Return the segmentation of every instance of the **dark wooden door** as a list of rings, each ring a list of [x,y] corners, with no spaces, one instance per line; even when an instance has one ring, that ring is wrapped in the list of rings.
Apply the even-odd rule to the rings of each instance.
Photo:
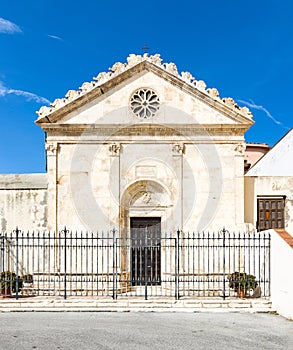
[[[266,230],[273,228],[284,228],[284,206],[285,202],[284,197],[261,197],[257,199],[257,213],[258,211],[257,227],[258,231]]]
[[[131,218],[130,227],[131,225],[131,277],[132,285],[159,285],[161,282],[161,218]]]

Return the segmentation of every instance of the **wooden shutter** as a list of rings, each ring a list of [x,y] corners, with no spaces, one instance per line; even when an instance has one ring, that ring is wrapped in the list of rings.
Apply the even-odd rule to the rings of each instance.
[[[284,228],[284,217],[285,197],[264,197],[266,196],[257,198],[257,230],[260,231],[269,229],[274,228]]]

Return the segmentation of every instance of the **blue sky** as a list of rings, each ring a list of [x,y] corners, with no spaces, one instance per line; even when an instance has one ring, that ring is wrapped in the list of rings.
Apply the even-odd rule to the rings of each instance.
[[[141,54],[144,43],[148,45],[150,54],[160,53],[165,62],[175,62],[179,71],[189,71],[198,79],[204,80],[208,87],[217,87],[221,97],[232,97],[242,106],[249,104],[254,115],[255,124],[246,134],[246,142],[264,142],[272,145],[292,127],[292,113],[291,109],[293,72],[293,4],[291,0],[274,1],[270,0],[222,1],[210,0],[205,2],[196,0],[166,1],[119,1],[31,0],[1,1],[0,8],[0,108],[1,127],[0,148],[0,173],[45,172],[44,136],[42,130],[33,123],[37,116],[35,112],[45,103],[64,96],[69,89],[76,89],[85,81],[89,81],[101,71],[106,71],[117,61],[125,62],[129,53]]]

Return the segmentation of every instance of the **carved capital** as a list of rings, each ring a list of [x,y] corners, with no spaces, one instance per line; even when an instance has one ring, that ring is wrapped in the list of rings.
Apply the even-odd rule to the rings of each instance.
[[[281,189],[281,187],[282,187],[280,182],[278,181],[274,181],[272,184],[272,189],[273,191],[277,191]]]
[[[109,147],[110,154],[113,156],[118,156],[120,152],[121,147],[120,144],[116,143],[112,143],[114,144],[110,144]]]
[[[237,144],[234,149],[236,155],[242,155],[240,156],[244,155],[246,147],[244,144]]]
[[[58,147],[59,146],[55,143],[47,143],[45,147],[48,156],[56,156]]]
[[[173,154],[174,155],[183,155],[184,153],[185,148],[183,143],[176,143],[178,144],[174,144],[172,148]]]

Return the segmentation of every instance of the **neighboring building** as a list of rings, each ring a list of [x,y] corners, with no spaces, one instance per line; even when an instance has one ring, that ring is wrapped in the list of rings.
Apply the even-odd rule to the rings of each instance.
[[[275,146],[252,167],[245,175],[245,219],[246,223],[250,224],[250,228],[256,227],[259,231],[271,228],[284,228],[289,232],[293,232],[293,140],[293,129],[291,129]]]
[[[245,145],[244,134],[253,123],[251,114],[246,107],[241,108],[230,98],[220,98],[217,89],[207,88],[204,82],[196,79],[188,72],[178,73],[175,63],[162,63],[160,55],[142,56],[131,54],[125,64],[115,63],[109,72],[100,73],[93,81],[84,83],[78,91],[69,90],[65,98],[56,99],[50,107],[41,107],[36,123],[47,133],[47,174],[19,175],[0,175],[0,188],[2,230],[11,230],[17,225],[22,229],[40,229],[59,230],[65,226],[79,230],[108,230],[115,227],[126,237],[132,229],[155,225],[165,232],[170,232],[180,228],[184,231],[218,230],[225,226],[228,230],[244,230],[244,182],[243,169]]]
[[[246,173],[261,157],[263,157],[270,149],[270,148],[267,144],[253,143],[246,143],[246,147],[244,160],[245,164],[244,167]]]

